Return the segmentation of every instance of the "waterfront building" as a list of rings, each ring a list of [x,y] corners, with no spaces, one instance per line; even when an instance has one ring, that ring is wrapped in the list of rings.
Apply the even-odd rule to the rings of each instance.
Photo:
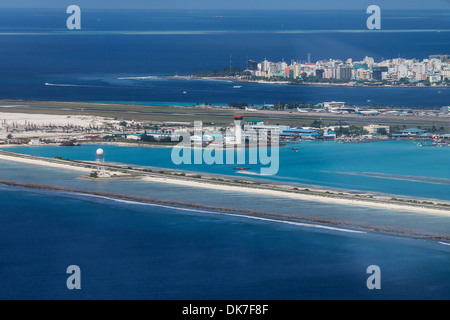
[[[324,70],[323,77],[323,78],[327,79],[331,79],[332,77],[332,70],[331,68],[327,68]]]
[[[422,129],[414,128],[408,128],[410,129],[401,130],[400,132],[401,134],[405,134],[409,136],[416,136],[421,135],[427,133],[427,131]]]
[[[408,67],[406,65],[402,64],[400,64],[397,69],[398,74],[399,78],[406,77],[408,77],[409,73]]]
[[[354,61],[350,58],[344,61],[337,59],[321,60],[314,63],[299,63],[293,60],[290,65],[283,61],[277,62],[271,62],[266,59],[260,63],[252,60],[248,60],[248,70],[254,76],[267,78],[276,77],[288,77],[291,79],[301,79],[301,75],[314,76],[320,79],[336,79],[346,81],[354,80],[361,81],[397,81],[401,80],[406,83],[409,81],[412,85],[423,86],[428,81],[433,84],[437,84],[450,79],[450,60],[443,60],[436,58],[419,60],[399,58],[375,62],[372,57],[365,57],[363,61]]]
[[[138,141],[142,140],[142,135],[140,134],[130,134],[132,135],[127,135],[126,138],[128,140],[133,140]]]
[[[224,141],[224,137],[222,134],[216,133],[208,133],[204,135],[206,141],[208,141],[212,144],[222,145]]]
[[[300,137],[304,139],[315,139],[321,136],[316,129],[303,129],[293,128],[289,128],[282,131],[281,135],[284,136],[296,137]]]
[[[266,58],[264,61],[262,61],[260,70],[263,72],[267,72],[269,69],[269,63]]]
[[[366,130],[369,134],[376,133],[381,129],[384,129],[388,134],[390,131],[390,127],[388,126],[379,125],[375,124],[370,124],[372,125],[364,126],[363,129]]]
[[[213,137],[209,135],[194,135],[190,137],[191,143],[202,143],[202,144],[211,142],[213,139]]]
[[[296,63],[290,66],[289,67],[289,74],[290,78],[297,79],[300,75],[300,65]],[[291,74],[292,72],[292,76],[291,78]]]
[[[252,120],[254,121],[250,121],[245,125],[244,126],[244,130],[246,131],[253,130],[258,133],[264,131],[269,132],[278,132],[280,133],[290,129],[290,126],[278,125],[267,125],[262,122],[260,122],[257,120]]]
[[[372,75],[372,79],[375,80],[379,81],[386,80],[388,75],[387,71],[383,71],[383,69],[381,68],[375,68],[377,69],[373,69]]]
[[[369,67],[373,65],[375,62],[374,63],[374,58],[366,56],[364,59],[364,63],[366,63]]]
[[[450,68],[445,68],[447,69],[443,69],[439,71],[440,76],[443,78],[445,78],[450,79]]]
[[[40,139],[38,138],[34,138],[30,139],[29,145],[40,145],[41,143],[40,144]]]
[[[264,125],[264,121],[262,120],[257,120],[251,119],[253,120],[248,120],[246,124],[248,126],[263,125]]]
[[[250,70],[257,70],[258,68],[258,62],[251,60],[250,61],[249,59],[247,68]]]
[[[437,55],[430,55],[429,58],[432,59],[438,59],[442,61],[442,62],[446,61],[450,59],[450,55],[446,54],[439,54]]]
[[[377,68],[373,70],[372,75],[373,80],[381,81],[382,79],[382,74],[381,69]]]
[[[284,73],[288,66],[286,62],[283,61],[281,62],[274,63],[270,65],[271,71],[276,74]]]
[[[350,66],[346,65],[339,65],[333,68],[333,78],[341,80],[347,80],[351,79],[352,73],[352,69]]]
[[[324,139],[331,140],[336,139],[336,133],[332,131],[326,131],[328,132],[324,132],[323,137]]]
[[[315,76],[318,78],[324,78],[324,70],[322,69],[316,69],[315,72]]]

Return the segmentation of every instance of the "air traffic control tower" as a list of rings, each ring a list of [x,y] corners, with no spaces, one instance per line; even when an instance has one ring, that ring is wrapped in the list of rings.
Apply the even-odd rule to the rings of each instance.
[[[235,143],[236,145],[240,145],[243,143],[242,134],[243,120],[243,116],[234,115],[235,131]]]

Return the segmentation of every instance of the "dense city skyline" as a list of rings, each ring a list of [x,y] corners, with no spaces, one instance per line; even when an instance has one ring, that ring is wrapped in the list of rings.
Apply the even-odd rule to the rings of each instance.
[[[248,68],[253,76],[267,78],[276,77],[296,79],[302,78],[302,74],[307,77],[315,77],[319,79],[334,79],[350,81],[352,80],[363,81],[380,81],[384,80],[391,81],[410,81],[415,82],[426,81],[427,84],[438,83],[450,78],[450,69],[448,63],[449,55],[431,55],[426,59],[408,59],[399,57],[390,59],[384,59],[378,62],[371,57],[366,56],[362,61],[357,61],[353,59],[349,58],[344,61],[340,59],[332,59],[313,61],[292,61],[289,63],[284,61],[271,62],[266,59],[260,63],[249,59]]]

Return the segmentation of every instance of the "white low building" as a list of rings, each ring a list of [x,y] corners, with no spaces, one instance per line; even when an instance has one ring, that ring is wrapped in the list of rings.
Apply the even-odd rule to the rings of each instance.
[[[323,133],[323,138],[328,139],[336,139],[336,133],[332,131],[328,131]]]
[[[373,124],[370,125],[362,127],[364,128],[362,129],[366,130],[369,134],[373,133],[377,133],[379,129],[385,129],[386,131],[386,133],[388,133],[390,132],[390,128],[389,126],[385,126]]]
[[[40,144],[40,139],[38,138],[34,138],[30,139],[29,145],[40,145],[41,143]]]
[[[213,137],[209,135],[194,135],[190,137],[191,143],[199,142],[204,143],[211,142],[213,139]]]
[[[134,135],[127,135],[126,139],[128,140],[132,140],[139,141],[142,139],[141,136],[142,135],[138,135],[132,134]]]

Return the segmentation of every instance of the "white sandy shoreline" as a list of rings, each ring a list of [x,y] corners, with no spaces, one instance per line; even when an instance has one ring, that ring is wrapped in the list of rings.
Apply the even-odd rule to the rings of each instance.
[[[86,173],[91,173],[93,169],[79,166],[76,166],[67,164],[57,163],[49,161],[38,159],[31,159],[27,158],[19,157],[4,155],[0,154],[0,160],[10,161],[23,163],[25,164],[40,165],[48,167],[52,167],[60,169],[66,169],[73,170]]]
[[[450,216],[450,209],[423,207],[414,205],[389,203],[380,201],[372,201],[361,199],[356,199],[341,198],[333,196],[328,196],[317,194],[309,194],[277,190],[266,189],[254,187],[222,184],[205,181],[195,181],[177,178],[173,176],[159,177],[143,176],[141,180],[146,181],[160,183],[168,183],[187,187],[204,188],[224,191],[241,192],[271,196],[288,198],[301,200],[341,205],[346,205],[375,208],[400,211],[446,216]],[[54,162],[41,159],[36,159],[0,154],[0,160],[20,162],[25,164],[38,165],[60,169],[73,170],[89,174],[94,169],[74,165]]]
[[[349,199],[316,195],[312,194],[310,195],[301,193],[287,192],[279,190],[272,190],[240,186],[223,185],[205,182],[187,181],[174,178],[166,178],[146,177],[142,180],[153,182],[168,183],[184,186],[204,188],[226,191],[242,192],[279,197],[284,197],[306,201],[321,202],[342,205],[348,205],[384,209],[391,210],[430,214],[445,216],[450,216],[450,210],[406,205],[370,201],[366,201],[358,199]]]

